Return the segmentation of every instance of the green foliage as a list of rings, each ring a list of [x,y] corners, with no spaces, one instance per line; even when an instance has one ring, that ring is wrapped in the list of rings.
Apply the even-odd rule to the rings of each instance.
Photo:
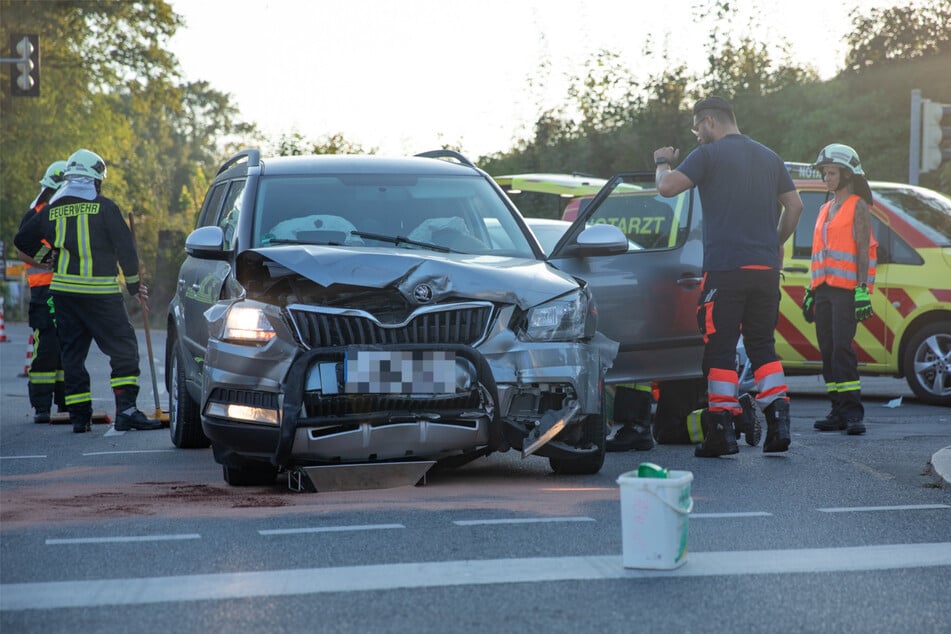
[[[718,93],[733,100],[740,129],[791,161],[813,161],[822,147],[835,141],[855,146],[871,179],[904,182],[908,179],[910,102],[911,89],[921,89],[924,98],[951,105],[951,26],[948,0],[933,0],[930,4],[918,3],[916,14],[904,7],[871,11],[867,17],[853,12],[854,29],[849,54],[850,68],[830,81],[818,81],[813,69],[797,66],[790,57],[788,44],[774,41],[772,50],[750,39],[749,33],[760,32],[752,21],[738,39],[714,26],[707,45],[709,66],[703,73],[691,74],[684,66],[670,66],[642,82],[640,93],[632,89],[639,84],[626,73],[619,73],[617,82],[609,82],[600,74],[617,67],[615,55],[601,50],[604,61],[587,63],[588,76],[575,79],[576,86],[569,94],[575,99],[584,94],[592,102],[607,99],[622,86],[618,103],[578,108],[587,117],[579,123],[562,115],[572,104],[563,109],[543,112],[535,125],[534,138],[520,140],[513,149],[480,158],[480,165],[491,174],[582,171],[604,177],[620,171],[653,170],[653,150],[662,146],[679,147],[684,156],[697,142],[689,129],[691,105],[701,96]],[[951,195],[951,164],[947,163],[937,172],[920,175],[920,184]],[[732,2],[716,2],[702,17],[720,22],[736,20]],[[652,56],[656,47],[649,41],[644,48],[645,57]],[[611,118],[618,112],[627,118]]]
[[[4,77],[0,77],[0,144],[4,149],[0,172],[0,233],[10,246],[24,211],[39,189],[38,181],[51,161],[64,159],[81,146],[101,154],[109,167],[102,192],[116,201],[125,213],[134,213],[142,274],[152,295],[153,313],[161,314],[174,289],[185,234],[193,227],[210,175],[228,150],[228,139],[253,138],[257,129],[240,121],[230,97],[214,90],[205,82],[182,84],[177,61],[167,50],[166,42],[182,24],[166,0],[130,1],[73,0],[57,2],[33,0],[0,0],[0,44],[8,42],[11,32],[39,33],[41,46],[41,95],[37,98],[11,97],[7,89],[10,66],[3,64]]]
[[[281,156],[295,156],[321,154],[376,154],[377,148],[364,149],[361,145],[347,140],[341,132],[329,135],[315,141],[309,140],[297,131],[283,133],[273,144],[270,154]]]
[[[854,27],[848,39],[850,51],[846,58],[846,70],[856,72],[874,66],[923,58],[951,51],[951,4],[946,0],[920,0],[907,5],[870,10],[866,16],[856,9],[850,15]]]

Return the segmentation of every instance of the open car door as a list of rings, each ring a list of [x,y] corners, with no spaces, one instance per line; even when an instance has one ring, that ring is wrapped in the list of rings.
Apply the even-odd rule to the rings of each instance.
[[[620,344],[618,355],[606,378],[611,383],[658,381],[702,377],[703,342],[695,319],[702,278],[702,245],[699,196],[694,188],[672,198],[664,198],[654,189],[654,172],[617,173],[596,195],[582,194],[571,200],[565,210],[565,216],[576,214],[574,222],[553,249],[549,261],[558,268],[588,282],[596,299],[599,315],[599,330]],[[629,238],[628,252],[610,256],[585,257],[577,243],[578,235],[587,227],[596,224],[614,224]]]

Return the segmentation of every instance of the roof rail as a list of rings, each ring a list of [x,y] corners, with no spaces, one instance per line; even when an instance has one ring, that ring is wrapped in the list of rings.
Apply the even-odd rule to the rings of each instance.
[[[438,150],[428,151],[416,154],[417,157],[432,158],[451,158],[467,166],[475,168],[475,165],[470,160],[460,153],[453,150],[443,149]]]
[[[806,179],[822,180],[822,176],[821,173],[813,164],[801,162],[785,162],[784,165],[793,178]]]
[[[240,151],[227,160],[219,169],[215,176],[219,175],[238,162],[243,158],[247,158],[249,168],[250,167],[258,167],[260,160],[260,150],[252,148]]]

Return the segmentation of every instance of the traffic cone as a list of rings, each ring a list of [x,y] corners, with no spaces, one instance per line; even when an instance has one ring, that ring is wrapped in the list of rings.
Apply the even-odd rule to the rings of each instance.
[[[5,298],[0,295],[0,342],[6,342],[8,341],[5,330],[4,312]]]
[[[28,339],[26,354],[26,359],[23,372],[17,376],[21,377],[28,377],[30,368],[32,362],[34,345],[35,341],[33,332],[31,332]]]

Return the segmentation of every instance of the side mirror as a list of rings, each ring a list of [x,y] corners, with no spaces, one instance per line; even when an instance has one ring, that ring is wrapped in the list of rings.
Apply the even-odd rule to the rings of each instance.
[[[629,250],[629,241],[622,231],[616,226],[611,224],[595,224],[588,227],[581,232],[574,243],[567,245],[561,255],[577,257],[591,257],[613,255],[625,253]]]
[[[227,253],[224,249],[224,234],[222,229],[217,226],[205,226],[195,230],[186,238],[185,245],[185,250],[188,255],[196,258],[213,259],[222,259]]]

